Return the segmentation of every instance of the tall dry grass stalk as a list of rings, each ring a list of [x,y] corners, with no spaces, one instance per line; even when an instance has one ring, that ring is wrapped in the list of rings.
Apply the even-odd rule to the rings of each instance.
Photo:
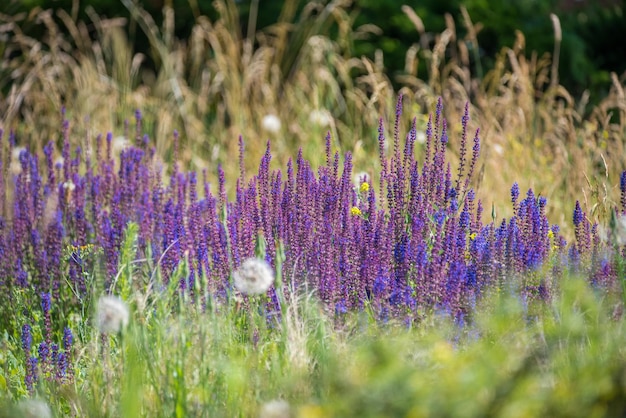
[[[183,132],[180,157],[191,169],[208,168],[211,174],[217,163],[224,163],[228,178],[237,177],[237,136],[244,136],[248,169],[255,168],[270,138],[277,166],[302,147],[306,157],[321,162],[319,149],[326,131],[331,131],[336,149],[353,152],[357,171],[378,172],[376,132],[379,117],[393,114],[395,90],[383,66],[383,54],[379,50],[373,60],[350,55],[351,42],[378,31],[371,24],[355,29],[348,0],[308,3],[300,13],[287,1],[276,24],[259,31],[242,34],[234,1],[218,0],[215,4],[220,17],[215,21],[199,16],[188,39],[175,38],[173,10],[165,7],[162,27],[132,1],[123,0],[140,29],[148,36],[153,52],[149,58],[135,52],[122,29],[127,22],[122,19],[102,19],[91,9],[89,22],[77,21],[64,11],[40,10],[16,16],[0,16],[0,33],[4,57],[0,72],[0,128],[16,130],[18,143],[36,149],[49,140],[59,140],[60,107],[66,105],[73,128],[83,133],[86,148],[96,134],[117,128],[116,135],[123,135],[123,122],[138,108],[144,113],[143,127],[156,144],[158,154],[170,163],[172,158],[172,133],[175,128]],[[405,73],[395,79],[411,108],[403,122],[408,125],[410,117],[418,116],[418,127],[425,128],[425,115],[433,110],[437,95],[444,98],[447,119],[460,121],[465,101],[471,102],[472,128],[481,127],[483,145],[481,176],[476,186],[487,207],[493,203],[501,215],[509,215],[508,190],[514,181],[549,198],[552,221],[568,225],[574,199],[584,193],[591,212],[600,219],[616,198],[617,173],[626,168],[623,155],[626,132],[626,102],[624,98],[625,77],[614,74],[611,92],[593,109],[588,106],[589,94],[575,99],[558,82],[559,25],[555,16],[555,59],[526,52],[524,35],[518,32],[515,44],[500,51],[493,69],[484,75],[477,36],[483,26],[461,8],[465,36],[459,35],[452,16],[446,16],[446,29],[440,33],[429,32],[413,9],[406,5],[403,10],[416,27],[416,43],[406,51]],[[28,38],[21,28],[38,24],[46,35],[40,39]],[[267,130],[262,121],[271,114],[281,122],[278,129]],[[420,60],[426,62],[427,78],[418,78]],[[155,72],[141,64],[148,58],[155,63]],[[458,149],[458,135],[452,134],[451,149]],[[332,26],[338,34],[332,39],[325,35]]]
[[[7,58],[0,66],[0,73],[5,84],[0,87],[10,92],[0,101],[1,125],[5,130],[17,129],[33,149],[52,139],[58,139],[61,106],[66,105],[73,126],[91,136],[117,126],[121,135],[123,122],[138,107],[144,114],[144,127],[156,142],[159,154],[168,158],[172,150],[171,136],[174,127],[182,131],[182,158],[196,169],[236,160],[238,134],[245,138],[251,167],[261,156],[267,139],[273,139],[275,156],[293,155],[301,145],[308,156],[316,156],[317,142],[329,129],[342,149],[348,150],[365,136],[373,139],[378,116],[393,105],[393,90],[381,67],[349,55],[348,47],[354,37],[361,36],[371,28],[353,32],[353,18],[348,12],[349,0],[336,0],[323,4],[310,1],[298,15],[290,2],[286,2],[278,23],[256,33],[242,34],[235,2],[221,0],[214,3],[221,17],[214,22],[203,16],[198,18],[188,39],[180,40],[174,36],[173,11],[165,7],[162,27],[158,27],[151,16],[133,2],[124,1],[140,28],[147,36],[154,52],[150,57],[135,53],[123,31],[125,19],[104,19],[89,10],[90,22],[76,22],[65,11],[35,10],[28,15],[0,16]],[[282,122],[280,132],[264,132],[261,120],[268,115],[276,115]],[[21,26],[39,25],[46,35],[43,39],[31,39],[21,34]],[[336,40],[323,36],[331,25],[338,29]],[[148,57],[156,64],[156,72],[149,71],[142,64]],[[360,73],[364,76],[354,80],[353,73]]]
[[[502,50],[496,58],[495,67],[482,78],[477,37],[482,25],[471,21],[466,11],[462,9],[466,35],[462,39],[457,36],[452,18],[446,17],[447,27],[441,34],[429,34],[413,10],[405,6],[404,10],[415,26],[421,41],[413,48],[418,49],[430,44],[435,45],[422,54],[429,69],[429,79],[421,80],[416,76],[415,65],[409,66],[414,70],[401,78],[404,92],[426,108],[433,108],[433,97],[441,95],[447,105],[446,116],[454,122],[461,119],[465,100],[471,103],[472,124],[481,128],[483,152],[479,194],[488,206],[492,201],[505,217],[511,215],[508,203],[509,190],[513,182],[519,182],[521,188],[531,188],[549,198],[552,220],[563,225],[569,225],[575,200],[584,195],[587,208],[597,220],[606,220],[607,210],[619,200],[619,173],[626,168],[626,162],[623,158],[626,124],[624,89],[626,84],[626,75],[612,75],[613,84],[608,96],[601,99],[599,105],[589,108],[589,92],[576,99],[558,83],[558,57],[561,39],[560,24],[557,17],[553,16],[555,44],[554,54],[539,56],[533,52],[527,56],[524,35],[518,31],[515,44]],[[407,53],[407,62],[417,58],[410,49]],[[458,149],[453,139],[451,149]]]

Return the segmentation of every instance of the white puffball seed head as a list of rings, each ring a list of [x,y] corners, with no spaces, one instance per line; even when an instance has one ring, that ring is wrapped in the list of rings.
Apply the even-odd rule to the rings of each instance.
[[[102,296],[98,302],[96,315],[97,325],[101,333],[108,334],[115,334],[119,332],[128,325],[129,319],[129,310],[127,306],[120,298],[113,296]]]
[[[262,120],[262,126],[264,130],[270,133],[274,134],[278,133],[281,129],[282,124],[280,120],[277,115],[271,114],[267,114],[269,115],[264,116]]]
[[[252,295],[263,294],[269,289],[274,281],[274,274],[270,265],[264,260],[257,258],[249,258],[245,260],[233,274],[234,284],[235,288],[245,295]]]

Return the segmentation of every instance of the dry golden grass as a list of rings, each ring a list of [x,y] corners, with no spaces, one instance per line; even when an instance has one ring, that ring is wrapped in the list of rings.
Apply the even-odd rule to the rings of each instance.
[[[596,220],[604,221],[608,210],[617,203],[619,174],[626,169],[626,162],[623,158],[626,123],[624,88],[626,84],[626,74],[620,78],[613,73],[613,85],[609,94],[593,110],[588,107],[589,96],[587,92],[580,98],[573,98],[558,82],[558,56],[560,37],[560,28],[555,16],[555,60],[549,56],[525,55],[523,34],[518,32],[516,44],[501,51],[494,69],[481,78],[472,75],[472,71],[480,71],[471,61],[472,51],[477,51],[476,35],[481,25],[472,23],[466,12],[462,10],[468,35],[463,39],[458,39],[450,17],[446,31],[434,36],[435,46],[424,55],[428,61],[429,80],[419,80],[412,65],[413,72],[402,78],[405,93],[432,110],[433,97],[439,95],[444,98],[446,117],[453,122],[460,121],[465,101],[471,102],[472,126],[481,128],[482,154],[478,189],[487,209],[493,201],[502,215],[509,216],[511,211],[507,204],[511,184],[517,180],[522,191],[532,187],[534,191],[549,198],[550,216],[553,222],[569,227],[575,199],[580,199]],[[419,19],[408,7],[404,11],[410,16],[422,38],[429,39]],[[414,57],[413,50],[407,53],[407,63]],[[457,149],[452,141],[452,150]]]
[[[199,16],[188,40],[174,37],[173,12],[165,8],[163,25],[158,27],[150,15],[123,0],[140,28],[151,41],[156,73],[141,66],[146,57],[134,52],[123,31],[123,19],[101,19],[92,10],[90,22],[75,21],[66,11],[35,10],[27,15],[0,17],[0,49],[5,57],[0,64],[0,90],[8,92],[0,98],[0,127],[18,132],[18,143],[36,150],[50,139],[59,141],[61,105],[66,105],[73,129],[72,141],[88,143],[97,134],[116,128],[115,135],[124,134],[124,119],[131,119],[135,109],[142,109],[145,128],[165,161],[171,162],[173,129],[181,130],[181,159],[191,169],[207,168],[214,174],[217,162],[224,164],[229,179],[237,176],[237,139],[240,134],[245,139],[248,171],[254,170],[270,138],[277,167],[303,147],[304,155],[315,163],[322,161],[321,149],[326,131],[331,131],[336,149],[353,152],[357,171],[378,171],[376,132],[379,116],[391,127],[396,93],[382,63],[382,51],[372,60],[350,55],[350,42],[378,29],[368,26],[355,29],[345,0],[335,0],[323,5],[311,1],[299,15],[287,2],[277,24],[255,33],[241,34],[237,9],[232,1],[216,1],[221,17],[215,21]],[[460,38],[451,17],[446,17],[447,27],[442,33],[429,33],[410,6],[403,9],[415,25],[419,41],[407,51],[405,74],[396,78],[405,97],[404,128],[415,115],[420,129],[424,129],[427,114],[433,111],[437,96],[444,97],[445,113],[452,128],[451,151],[457,150],[461,117],[466,100],[471,103],[471,129],[481,128],[482,147],[477,188],[489,214],[492,203],[501,217],[510,215],[508,200],[510,186],[517,181],[523,191],[531,187],[549,200],[551,222],[569,225],[575,199],[581,199],[599,221],[616,200],[619,173],[626,168],[623,157],[626,134],[625,78],[614,74],[611,92],[593,109],[588,108],[588,96],[573,98],[558,82],[558,59],[560,30],[555,19],[555,60],[524,51],[524,36],[519,32],[515,45],[500,51],[495,68],[485,75],[477,60],[479,23],[473,23],[465,10],[461,10],[467,35]],[[46,35],[41,39],[28,38],[20,29],[28,25],[40,25]],[[264,128],[263,118],[274,114],[282,123],[276,132]],[[423,80],[416,76],[419,60],[425,60],[429,76]],[[324,35],[331,25],[338,29],[333,40]],[[94,27],[97,35],[90,41],[88,27]],[[52,18],[54,13],[63,24],[63,32]]]
[[[244,36],[240,31],[236,7],[230,1],[217,1],[222,18],[214,22],[205,17],[199,17],[188,40],[178,40],[173,36],[173,11],[166,9],[163,27],[159,28],[148,14],[126,2],[138,24],[150,39],[158,71],[153,73],[142,69],[141,64],[146,57],[134,53],[121,29],[126,23],[121,19],[103,20],[91,12],[91,22],[74,22],[64,11],[56,12],[72,37],[66,40],[51,17],[53,12],[36,10],[28,15],[1,17],[3,33],[9,41],[5,45],[15,51],[0,67],[1,77],[9,83],[9,94],[0,101],[3,128],[20,130],[33,148],[58,136],[61,105],[66,105],[75,129],[97,133],[117,128],[122,133],[123,119],[132,117],[134,109],[139,108],[144,114],[144,127],[156,142],[159,153],[165,156],[171,153],[172,131],[177,127],[183,134],[182,158],[196,168],[237,161],[237,136],[244,135],[251,168],[263,153],[267,139],[273,139],[275,156],[293,155],[301,145],[308,156],[316,155],[317,143],[329,129],[344,151],[366,134],[373,137],[378,116],[392,100],[393,92],[381,69],[373,67],[367,60],[349,57],[346,47],[354,33],[344,0],[336,0],[324,6],[312,2],[298,17],[288,6],[283,11],[279,23],[253,36]],[[21,35],[21,25],[41,24],[47,35],[43,40],[29,39]],[[276,115],[282,122],[279,132],[265,132],[262,122],[266,115]],[[333,41],[321,35],[331,23],[339,28],[339,38]],[[95,41],[89,41],[86,28],[92,24],[98,32]],[[353,82],[352,72],[360,72],[365,75]]]

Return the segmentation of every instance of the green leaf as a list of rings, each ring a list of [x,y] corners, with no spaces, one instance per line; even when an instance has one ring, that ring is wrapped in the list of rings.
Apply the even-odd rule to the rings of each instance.
[[[124,233],[124,239],[120,251],[119,271],[118,275],[120,296],[121,296],[123,300],[128,300],[131,294],[134,269],[133,264],[136,260],[138,232],[139,228],[138,224],[133,222],[129,222]]]

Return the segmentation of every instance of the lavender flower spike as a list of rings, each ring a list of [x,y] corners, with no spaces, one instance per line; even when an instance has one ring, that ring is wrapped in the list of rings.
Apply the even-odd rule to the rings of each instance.
[[[578,227],[581,223],[582,222],[584,217],[579,201],[576,201],[575,209],[573,215],[573,222],[575,227]]]

